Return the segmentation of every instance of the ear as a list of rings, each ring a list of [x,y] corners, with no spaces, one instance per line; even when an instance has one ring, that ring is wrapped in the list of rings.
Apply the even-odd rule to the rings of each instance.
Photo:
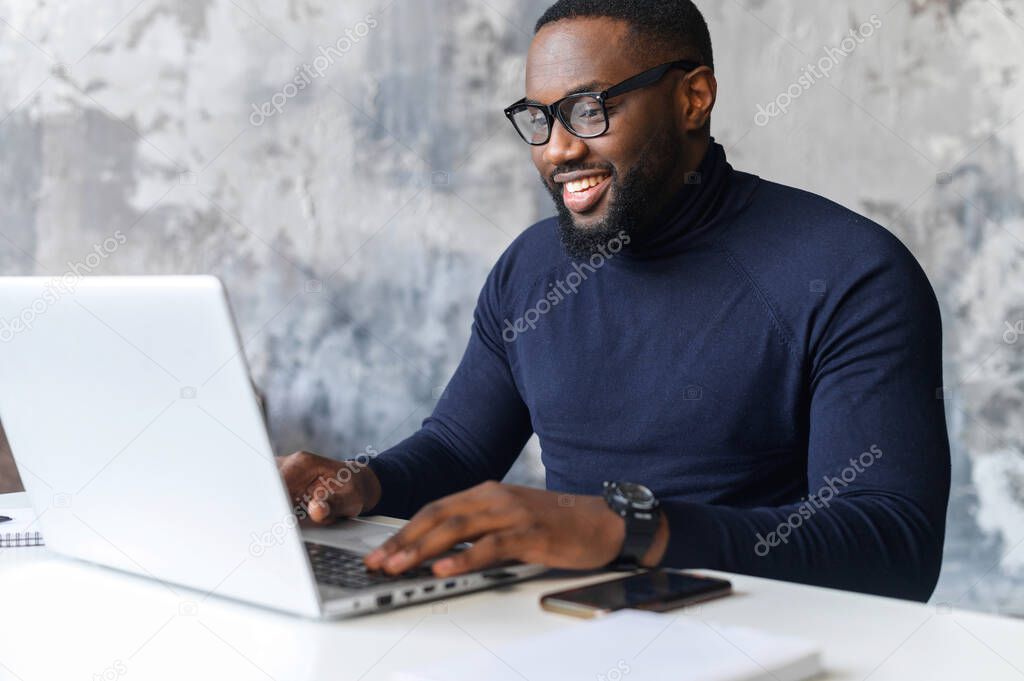
[[[703,129],[707,124],[716,101],[717,93],[717,81],[713,71],[705,65],[680,77],[677,93],[680,105],[681,125],[684,132],[691,132]]]

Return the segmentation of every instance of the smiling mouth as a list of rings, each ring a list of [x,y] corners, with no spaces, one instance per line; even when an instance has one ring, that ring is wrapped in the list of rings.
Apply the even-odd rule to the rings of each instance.
[[[582,215],[592,211],[604,197],[611,185],[611,175],[604,173],[584,177],[562,183],[562,198],[565,205],[571,212]]]

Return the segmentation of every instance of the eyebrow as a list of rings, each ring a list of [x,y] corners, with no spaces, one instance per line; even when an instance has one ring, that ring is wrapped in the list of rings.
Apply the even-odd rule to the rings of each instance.
[[[577,86],[566,92],[563,96],[566,97],[586,92],[600,92],[610,87],[602,81],[592,81]],[[523,103],[537,105],[543,105],[543,103],[537,100],[529,98],[525,98]]]

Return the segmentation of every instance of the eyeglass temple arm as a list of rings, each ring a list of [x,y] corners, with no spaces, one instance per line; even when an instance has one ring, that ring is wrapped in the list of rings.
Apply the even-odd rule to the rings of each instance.
[[[654,83],[661,79],[667,71],[673,68],[679,68],[689,71],[701,67],[702,63],[685,60],[682,60],[661,65],[627,80],[601,93],[604,99],[612,98],[630,91],[641,88]],[[545,111],[550,117],[556,117],[554,105],[531,104],[529,105]],[[527,103],[525,96],[505,109],[506,116],[510,116],[515,108]]]
[[[680,68],[689,71],[698,68],[703,65],[694,61],[681,60],[664,64],[627,80],[607,90],[603,94],[606,99],[618,96],[627,92],[653,84],[662,78],[669,69]]]

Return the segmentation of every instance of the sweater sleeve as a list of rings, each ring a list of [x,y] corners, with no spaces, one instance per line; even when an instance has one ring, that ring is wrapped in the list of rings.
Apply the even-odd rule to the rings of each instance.
[[[914,258],[901,247],[861,268],[817,323],[821,328],[810,334],[808,377],[810,397],[807,465],[808,495],[801,502],[778,507],[736,508],[669,500],[662,503],[671,531],[663,565],[714,569],[924,601],[934,590],[941,562],[950,479],[949,445],[942,399],[941,320],[934,292]]]
[[[430,416],[423,423],[419,431],[371,460],[369,465],[381,481],[382,497],[372,513],[408,518],[426,503],[488,480],[501,480],[512,466],[533,431],[529,414],[514,381],[501,333],[500,279],[503,264],[500,260],[489,276],[478,298],[469,342],[459,365]]]

